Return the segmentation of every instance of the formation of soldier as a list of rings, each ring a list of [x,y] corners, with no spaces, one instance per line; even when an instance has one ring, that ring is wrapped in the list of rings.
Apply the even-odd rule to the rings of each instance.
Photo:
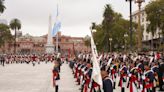
[[[55,53],[53,54],[30,54],[26,55],[28,54],[22,54],[24,55],[20,54],[15,55],[13,54],[4,54],[0,55],[0,65],[5,66],[5,65],[14,64],[30,64],[34,66],[36,66],[36,64],[44,63],[46,64],[50,62],[50,63],[54,64],[54,66],[52,72],[53,78],[52,76],[53,80],[53,87],[55,87],[55,91],[58,92],[59,87],[58,86],[58,82],[60,79],[60,67],[62,63],[62,58],[58,56],[60,56],[60,53]]]
[[[162,53],[158,53],[151,55],[148,53],[144,54],[146,53],[134,54],[135,53],[129,54],[115,53],[112,53],[108,54],[99,54],[98,61],[101,71],[103,86],[103,92],[112,92],[119,86],[121,90],[121,92],[126,92],[127,88],[129,91],[127,92],[157,92],[158,89],[160,91],[158,92],[164,91],[164,57]],[[71,60],[70,65],[72,69],[75,78],[77,82],[77,84],[81,86],[80,90],[82,91],[80,92],[101,92],[100,85],[93,81],[92,77],[93,67],[92,63],[93,65],[92,55],[90,54],[81,54],[75,59]]]
[[[101,71],[102,80],[103,84],[103,88],[101,89],[100,85],[95,82],[92,78],[93,70],[93,65],[92,54],[90,53],[80,53],[77,57],[72,59],[68,58],[64,58],[66,62],[70,61],[70,66],[71,68],[77,83],[80,87],[81,92],[112,92],[120,87],[121,91],[122,92],[126,92],[127,88],[129,91],[127,92],[157,92],[156,90],[164,91],[164,57],[163,53],[158,53],[151,55],[148,53],[143,53],[137,54],[133,53],[129,54],[117,53],[109,53],[99,54],[98,59],[99,66]],[[12,55],[0,55],[0,59],[1,65],[17,63],[17,64],[22,63],[30,64],[30,63],[34,66],[43,62],[47,63],[50,62],[54,63],[53,72],[52,70],[53,78],[53,86],[55,87],[55,91],[58,92],[59,87],[58,86],[58,82],[60,79],[60,67],[62,63],[63,59],[56,54],[46,54],[38,55],[34,54],[28,55],[14,55],[10,54]]]
[[[42,62],[49,63],[47,62],[52,62],[56,59],[57,55],[58,54],[39,54],[41,55],[35,54],[22,55],[20,54],[15,55],[13,54],[2,54],[4,55],[0,55],[0,64],[3,66],[5,66],[6,63],[6,65],[9,64],[15,64],[13,63],[20,64],[18,63],[22,64],[23,63],[30,64],[31,63],[34,67],[36,64],[40,64]]]

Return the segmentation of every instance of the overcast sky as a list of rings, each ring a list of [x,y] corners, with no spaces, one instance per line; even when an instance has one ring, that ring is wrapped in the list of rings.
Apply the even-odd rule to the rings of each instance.
[[[104,6],[107,4],[111,4],[113,9],[118,12],[122,14],[124,18],[128,19],[129,13],[129,3],[124,0],[5,0],[5,4],[7,9],[5,11],[0,17],[2,19],[6,19],[9,23],[11,19],[16,18],[20,19],[22,25],[22,29],[21,30],[24,34],[28,33],[35,36],[39,36],[44,35],[48,33],[48,18],[50,14],[52,15],[52,19],[53,23],[55,22],[56,18],[55,19],[56,14],[57,2],[59,3],[59,12],[60,20],[62,24],[62,26],[60,30],[64,35],[73,36],[79,36],[83,37],[87,35],[90,35],[89,28],[90,27],[92,22],[101,23],[102,19],[102,15],[104,10]],[[133,11],[138,10],[137,5],[133,3]],[[145,4],[146,3],[142,4],[145,5]],[[149,1],[151,0],[146,0]]]

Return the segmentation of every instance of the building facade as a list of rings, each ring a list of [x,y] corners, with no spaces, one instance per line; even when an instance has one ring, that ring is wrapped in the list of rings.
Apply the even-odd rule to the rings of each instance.
[[[89,49],[85,44],[84,38],[82,37],[74,37],[62,35],[61,32],[58,32],[58,43],[59,43],[58,47],[59,51],[68,55],[69,54],[76,54],[82,52],[89,52],[90,51],[90,47]],[[53,37],[54,51],[56,47],[56,37]]]
[[[21,36],[16,39],[16,51],[17,53],[28,54],[33,54],[31,53],[40,54],[45,53],[45,46],[47,42],[47,35],[39,36],[32,36],[28,34]],[[89,50],[91,49],[86,46],[85,45],[84,38],[82,37],[74,37],[62,35],[61,32],[58,32],[58,48],[60,52],[67,54],[73,54],[87,51],[91,51]],[[10,42],[12,43],[6,43],[4,47],[0,49],[0,52],[11,53],[15,52],[14,51],[14,42]],[[55,52],[56,44],[56,37],[53,37],[54,50]]]
[[[163,43],[162,39],[163,41],[162,36],[160,33],[162,32],[157,28],[154,36],[152,36],[151,32],[147,32],[147,27],[149,23],[149,21],[147,21],[147,16],[145,10],[145,8],[142,8],[140,14],[140,18],[142,30],[142,38],[143,48],[151,48],[149,49],[153,48],[157,48],[156,49],[162,44],[163,44]],[[139,11],[138,10],[132,13],[132,18],[133,22],[138,23],[138,17]],[[153,39],[153,43],[152,45],[152,41]]]

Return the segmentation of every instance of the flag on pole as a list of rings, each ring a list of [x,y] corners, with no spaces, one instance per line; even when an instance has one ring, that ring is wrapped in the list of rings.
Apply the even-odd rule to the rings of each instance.
[[[53,38],[54,37],[60,29],[61,27],[61,23],[58,18],[59,17],[58,4],[57,6],[57,12],[56,17],[56,21],[53,28],[52,33]]]
[[[55,23],[53,28],[52,35],[54,37],[60,29],[61,27],[61,22],[57,21],[55,22],[57,23]]]
[[[92,55],[93,53],[97,56],[95,57],[98,58],[98,54],[96,46],[94,42],[93,36],[91,31],[91,49],[94,49],[91,51],[93,51]]]
[[[57,12],[56,16],[58,17],[59,13],[58,8],[58,3],[57,6]]]
[[[100,86],[101,89],[103,85],[102,84],[102,80],[100,68],[97,57],[98,56],[96,46],[93,39],[93,37],[91,34],[91,45],[92,55],[93,69],[92,73],[92,77],[91,77],[94,81],[95,82]]]

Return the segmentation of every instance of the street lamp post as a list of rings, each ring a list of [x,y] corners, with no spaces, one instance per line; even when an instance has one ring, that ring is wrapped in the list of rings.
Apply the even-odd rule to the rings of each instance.
[[[125,1],[129,1],[130,5],[130,50],[132,50],[132,1],[134,0],[127,0]]]
[[[158,33],[159,37],[159,45],[158,49],[160,52],[161,42],[161,32]]]
[[[127,52],[127,39],[126,39],[128,36],[127,32],[125,35],[124,33],[125,43],[125,52]]]
[[[138,13],[138,28],[137,35],[138,41],[138,45],[137,48],[138,46],[138,51],[141,51],[142,47],[142,38],[141,25],[141,7],[142,3],[146,0],[135,0],[135,3],[138,3],[139,10]]]
[[[110,38],[109,37],[110,47],[110,52],[112,52],[112,40],[114,39]]]

